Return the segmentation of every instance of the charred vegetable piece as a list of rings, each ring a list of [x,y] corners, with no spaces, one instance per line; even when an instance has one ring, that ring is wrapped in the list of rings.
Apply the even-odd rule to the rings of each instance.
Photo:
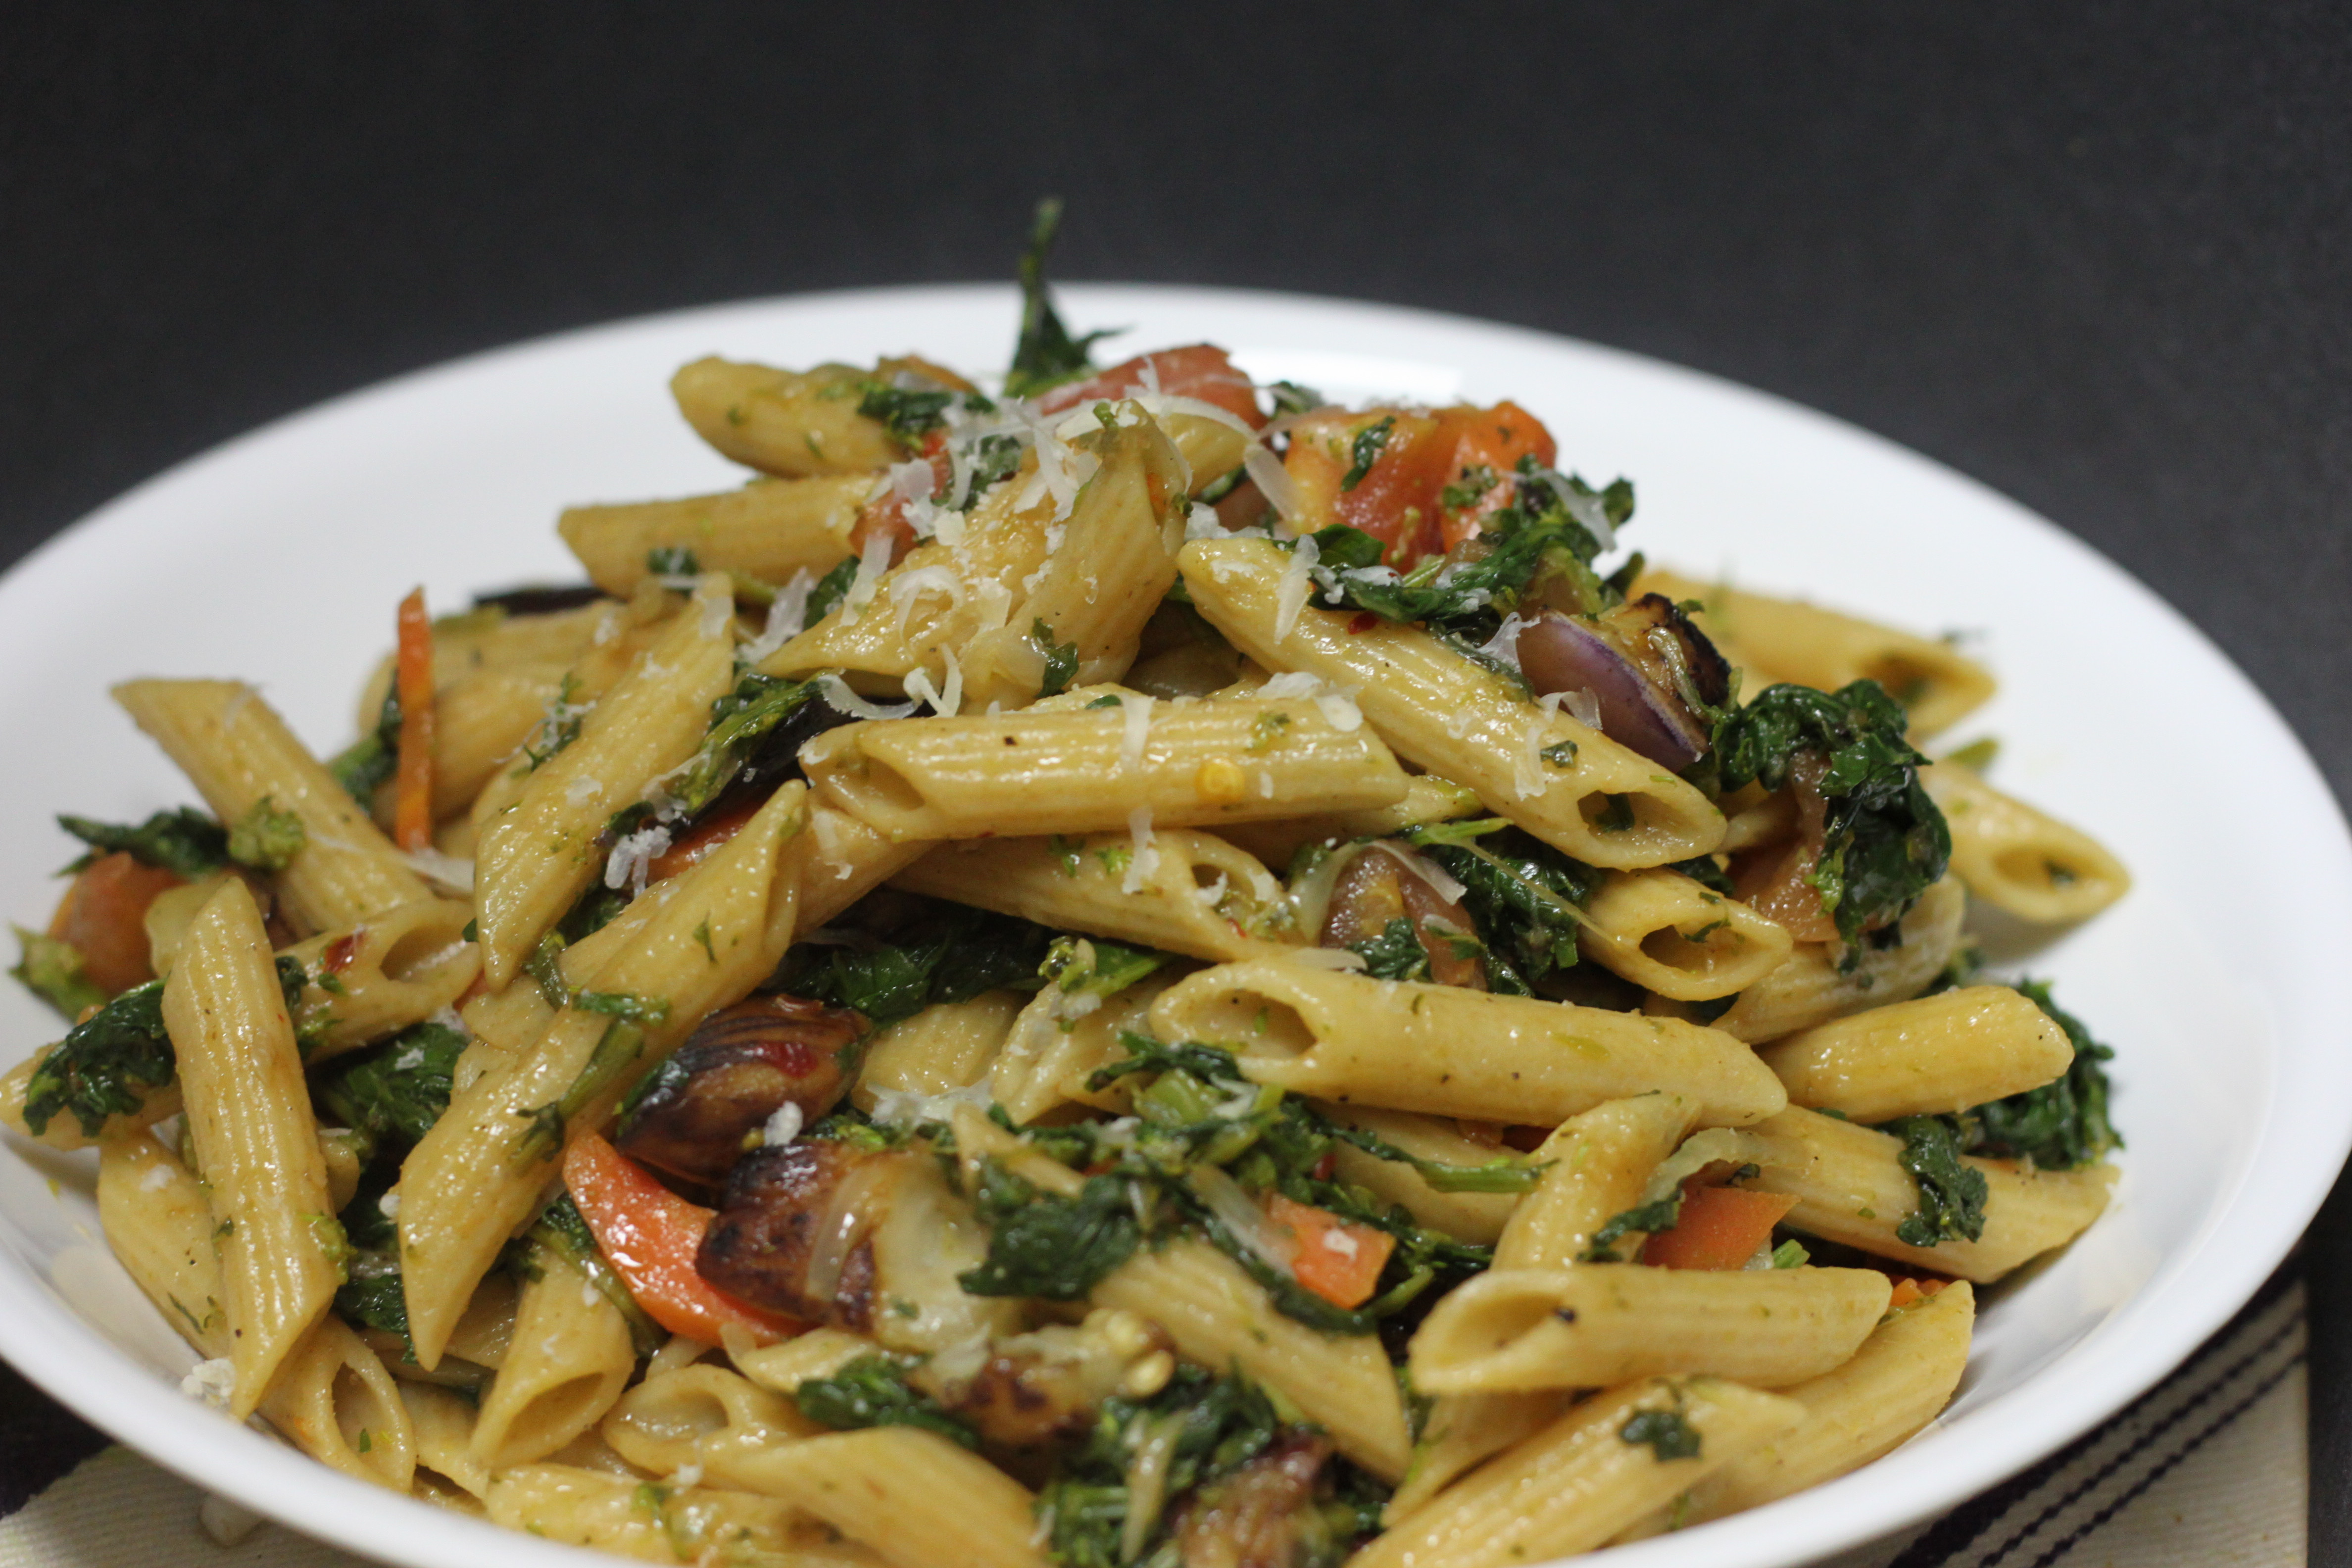
[[[747,1302],[810,1322],[866,1332],[873,1327],[876,1300],[875,1266],[870,1234],[888,1193],[893,1163],[919,1157],[895,1151],[866,1150],[826,1138],[753,1150],[736,1163],[724,1189],[720,1207],[700,1244],[694,1267],[705,1281]]]
[[[1729,668],[1720,655],[1672,601],[1653,594],[1594,618],[1544,612],[1519,632],[1517,646],[1519,666],[1533,693],[1591,691],[1598,706],[1602,732],[1652,761],[1677,773],[1697,762],[1706,750],[1711,729],[1730,696]]]
[[[646,1079],[624,1114],[616,1143],[622,1153],[685,1179],[713,1184],[722,1182],[764,1124],[788,1102],[797,1106],[805,1122],[814,1122],[836,1104],[847,1088],[846,1063],[866,1026],[861,1015],[802,997],[778,994],[755,997],[710,1016],[667,1061]]]
[[[1358,952],[1366,957],[1369,970],[1376,978],[1430,981],[1480,990],[1487,988],[1482,949],[1474,922],[1458,900],[1444,896],[1396,856],[1376,847],[1356,855],[1335,883],[1319,945]]]

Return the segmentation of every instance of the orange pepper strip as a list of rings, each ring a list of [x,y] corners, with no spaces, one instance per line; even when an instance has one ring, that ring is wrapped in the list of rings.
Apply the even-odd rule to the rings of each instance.
[[[600,1136],[592,1132],[572,1142],[562,1160],[563,1182],[603,1253],[646,1314],[664,1328],[706,1344],[722,1344],[726,1327],[734,1326],[764,1346],[805,1332],[807,1325],[731,1297],[703,1279],[695,1268],[696,1256],[715,1213],[677,1195]]]
[[[1686,1186],[1681,1215],[1675,1227],[1653,1236],[1645,1247],[1642,1261],[1654,1266],[1690,1269],[1727,1270],[1739,1269],[1769,1238],[1772,1229],[1797,1203],[1795,1197],[1724,1186]]]
[[[1274,1223],[1289,1228],[1299,1243],[1292,1272],[1301,1286],[1338,1307],[1353,1310],[1370,1298],[1395,1244],[1393,1237],[1372,1227],[1348,1222],[1320,1208],[1297,1203],[1277,1193],[1271,1195],[1267,1211]]]
[[[398,746],[394,805],[394,841],[400,848],[411,852],[433,847],[433,758],[436,712],[433,640],[421,586],[404,598],[398,608],[397,626],[396,686],[402,718]]]

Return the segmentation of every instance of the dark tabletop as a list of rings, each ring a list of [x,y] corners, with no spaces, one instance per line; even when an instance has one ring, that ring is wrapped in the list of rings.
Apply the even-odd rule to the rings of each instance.
[[[0,563],[134,481],[257,423],[388,374],[531,334],[667,307],[817,287],[1001,277],[1030,202],[1051,190],[1070,201],[1062,276],[1272,287],[1436,307],[1559,331],[1700,367],[1814,405],[1919,449],[2012,495],[2122,562],[2210,633],[2283,709],[2344,796],[2352,769],[2352,11],[2313,5],[2046,4],[1044,6],[454,4],[125,7],[19,0],[0,8]],[[2352,1558],[2352,1193],[2312,1239],[2315,1563]]]

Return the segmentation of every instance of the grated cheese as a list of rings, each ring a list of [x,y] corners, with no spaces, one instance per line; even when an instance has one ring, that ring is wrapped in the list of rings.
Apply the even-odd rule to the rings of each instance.
[[[910,570],[902,569],[890,574],[888,595],[896,612],[896,636],[905,638],[909,617],[916,603],[927,595],[942,594],[950,600],[950,609],[961,607],[968,598],[963,583],[950,569],[941,565],[929,565]]]
[[[1546,694],[1536,702],[1541,715],[1526,724],[1519,747],[1514,754],[1514,791],[1517,799],[1525,801],[1545,795],[1550,784],[1540,752],[1547,740],[1550,725],[1568,694],[1557,691]]]
[[[876,598],[882,579],[888,570],[894,543],[886,531],[877,530],[865,542],[853,581],[840,600],[837,609],[843,626],[854,625],[866,606]]]
[[[739,657],[742,664],[758,665],[805,629],[807,603],[818,579],[814,570],[804,567],[797,570],[790,580],[780,588],[769,608],[761,635],[741,647]]]
[[[653,823],[619,838],[609,854],[604,880],[606,888],[616,889],[627,884],[634,894],[642,894],[646,885],[650,863],[671,847],[671,836],[666,826]]]
[[[1277,584],[1275,638],[1277,643],[1287,640],[1315,587],[1312,574],[1319,557],[1319,550],[1311,536],[1303,536],[1295,541],[1288,562]]]
[[[1121,892],[1130,895],[1137,894],[1158,870],[1160,860],[1149,806],[1139,806],[1129,813],[1129,823],[1131,840],[1130,858],[1121,883]]]
[[[767,1119],[762,1128],[762,1147],[782,1147],[789,1145],[797,1139],[804,1124],[804,1111],[797,1102],[787,1100]]]
[[[1294,525],[1303,518],[1305,508],[1297,486],[1279,458],[1263,445],[1251,447],[1244,458],[1243,466],[1283,522]]]
[[[180,1386],[183,1394],[221,1409],[228,1409],[235,1396],[236,1379],[233,1362],[226,1358],[214,1358],[198,1363],[182,1380]]]
[[[904,684],[909,697],[928,705],[940,716],[953,716],[960,711],[962,697],[962,679],[960,664],[951,649],[941,647],[940,652],[946,667],[945,687],[935,686],[928,670],[919,667],[908,674]]]
[[[1564,694],[1561,705],[1577,721],[1599,733],[1602,731],[1602,717],[1596,693],[1589,688]]]
[[[819,693],[836,710],[862,719],[872,721],[899,719],[912,716],[919,705],[912,701],[893,705],[877,704],[856,694],[838,674],[828,672],[817,678]]]
[[[1155,700],[1150,696],[1121,695],[1121,707],[1124,723],[1119,761],[1121,771],[1141,772]]]

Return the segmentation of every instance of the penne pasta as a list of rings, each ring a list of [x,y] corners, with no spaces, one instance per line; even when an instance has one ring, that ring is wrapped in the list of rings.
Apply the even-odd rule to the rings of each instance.
[[[1951,1113],[2040,1087],[2065,1074],[2074,1058],[2074,1049],[2063,1030],[2027,997],[2008,986],[1969,986],[1873,1009],[1785,1037],[1760,1053],[1798,1106],[1834,1111],[1853,1121],[1874,1123],[1911,1115]]]
[[[877,486],[869,474],[855,473],[796,479],[755,480],[739,489],[678,500],[566,508],[557,531],[599,588],[625,599],[657,575],[648,560],[657,552],[688,552],[699,571],[735,573],[772,584],[786,584],[800,572],[820,576],[855,552],[850,534],[862,509]]]
[[[1993,788],[1969,768],[1947,760],[1921,770],[1920,779],[1945,815],[1952,837],[1951,870],[1976,897],[2020,919],[2048,924],[2076,921],[2095,914],[2121,898],[2130,889],[2130,876],[2120,861],[2090,836]]]

